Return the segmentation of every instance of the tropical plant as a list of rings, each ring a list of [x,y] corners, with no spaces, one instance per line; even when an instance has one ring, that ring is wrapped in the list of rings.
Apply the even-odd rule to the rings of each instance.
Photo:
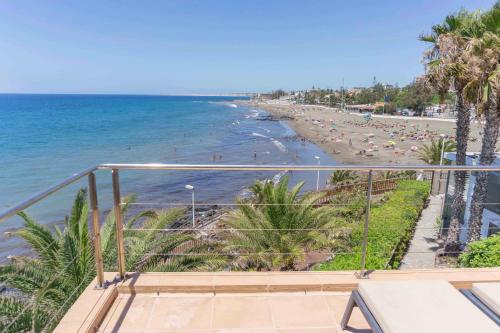
[[[496,234],[482,240],[471,242],[466,250],[459,257],[459,265],[462,267],[500,267],[500,234]]]
[[[382,180],[399,179],[406,179],[410,178],[415,177],[416,173],[416,172],[411,170],[403,171],[397,171],[387,170],[389,171],[385,171],[376,173],[376,179]]]
[[[8,295],[0,296],[0,331],[5,332],[30,332],[51,331],[67,310],[95,276],[95,265],[92,238],[88,230],[88,207],[85,190],[80,190],[76,195],[70,215],[65,220],[63,229],[55,228],[55,232],[51,232],[48,227],[37,222],[23,212],[19,214],[25,222],[24,227],[13,234],[25,240],[34,251],[35,257],[16,257],[7,265],[0,267],[0,282],[13,291]],[[183,233],[167,233],[159,230],[167,228],[185,214],[184,209],[172,209],[157,212],[151,211],[144,211],[132,216],[125,224],[128,229],[141,222],[143,231],[135,230],[125,230],[124,235],[127,271],[168,271],[213,270],[225,265],[226,261],[218,255],[209,253],[205,256],[200,256],[195,253],[202,250],[206,253],[208,245],[196,245],[184,247],[188,255],[172,255],[178,247],[194,239],[192,235]],[[112,211],[107,217],[102,227],[101,238],[105,271],[116,271],[116,240],[114,215]],[[122,213],[125,217],[131,204],[135,198],[131,196],[123,198]]]
[[[420,160],[432,165],[439,165],[441,162],[441,155],[446,152],[452,152],[456,151],[456,143],[450,140],[444,141],[441,137],[438,141],[432,139],[430,144],[423,144],[419,152],[419,158]],[[443,164],[449,164],[449,161],[443,159]]]
[[[245,269],[270,270],[294,270],[298,261],[303,259],[307,250],[329,247],[333,245],[335,240],[347,231],[341,220],[333,216],[331,207],[323,206],[318,208],[314,206],[316,201],[322,197],[322,193],[311,193],[299,198],[299,193],[304,184],[303,181],[288,191],[288,177],[284,177],[281,181],[275,184],[267,182],[252,188],[255,194],[260,200],[259,204],[238,200],[239,209],[231,212],[229,217],[225,219],[224,223],[233,229],[228,235],[226,250],[238,258],[235,263],[238,268]]]
[[[358,178],[358,174],[354,171],[348,170],[335,170],[330,176],[329,180],[330,184],[337,186],[343,185],[355,182]]]
[[[442,24],[432,26],[432,34],[420,36],[420,40],[431,43],[432,47],[424,56],[426,63],[426,81],[443,96],[452,86],[456,93],[455,112],[457,116],[456,137],[456,165],[465,165],[468,140],[470,128],[470,107],[468,106],[464,90],[470,79],[467,69],[468,62],[467,55],[464,51],[467,45],[467,37],[470,31],[471,22],[476,21],[476,15],[462,10],[459,14],[447,16]],[[460,220],[465,208],[465,203],[463,199],[467,177],[466,171],[455,171],[455,188],[451,208],[450,224],[445,245],[445,251],[449,253],[457,253],[460,248],[459,236],[460,230]]]
[[[499,101],[500,75],[499,61],[500,57],[500,7],[498,3],[495,7],[482,15],[477,21],[470,38],[467,50],[470,55],[468,68],[473,78],[466,88],[469,95],[477,100],[477,108],[479,115],[485,119],[481,151],[479,158],[479,165],[491,165],[495,160],[495,151],[499,133],[500,121]],[[488,172],[482,171],[477,174],[470,210],[468,242],[478,241],[481,235],[483,210],[488,188]]]
[[[4,332],[40,331],[46,328],[50,329],[58,322],[54,320],[60,317],[90,282],[94,275],[94,270],[92,244],[87,225],[88,206],[86,202],[86,191],[81,190],[76,195],[70,215],[64,219],[64,230],[56,229],[54,234],[47,227],[35,221],[23,212],[19,214],[25,223],[24,228],[14,233],[25,240],[32,248],[37,257],[14,257],[12,262],[0,268],[0,281],[6,286],[15,291],[15,297],[9,296],[0,298],[0,311],[3,315],[0,322],[0,329]]]

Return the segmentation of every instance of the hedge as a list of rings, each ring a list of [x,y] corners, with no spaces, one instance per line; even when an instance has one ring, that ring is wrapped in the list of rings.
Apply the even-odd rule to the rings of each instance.
[[[486,238],[482,240],[476,241],[469,244],[467,250],[459,256],[459,265],[462,267],[470,267],[474,268],[479,267],[500,267],[500,233],[497,233]]]
[[[385,269],[398,267],[412,237],[414,229],[428,197],[430,189],[430,183],[413,180],[404,180],[399,182],[397,188],[388,195],[388,199],[383,203],[371,209],[368,239],[366,269]],[[318,270],[356,270],[360,268],[363,233],[363,219],[354,228],[349,240],[352,251],[347,254],[336,255],[331,261],[319,265]]]

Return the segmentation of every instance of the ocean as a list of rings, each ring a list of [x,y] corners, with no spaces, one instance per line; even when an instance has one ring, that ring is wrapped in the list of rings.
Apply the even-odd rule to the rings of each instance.
[[[264,111],[235,104],[241,97],[158,96],[106,95],[60,95],[0,94],[0,211],[7,208],[76,172],[99,163],[175,163],[224,164],[317,164],[316,156],[321,156],[321,164],[335,164],[332,158],[312,143],[301,141],[285,122],[268,120]],[[194,186],[197,204],[234,204],[236,195],[245,195],[245,189],[256,180],[275,177],[276,172],[168,171],[124,171],[120,172],[122,195],[136,194],[138,205],[146,209],[186,204],[190,206],[191,194],[185,187],[186,183]],[[74,195],[78,189],[87,186],[87,179],[83,179],[28,209],[28,213],[41,222],[47,224],[60,223],[69,212]],[[14,217],[0,223],[0,257],[22,253],[22,243],[16,238],[7,238],[3,232],[15,230],[23,225],[19,217]],[[103,212],[110,209],[112,200],[111,176],[109,171],[96,172],[100,207]],[[291,184],[301,180],[307,181],[304,188],[310,190],[316,188],[316,172],[295,172],[290,175]],[[326,173],[320,175],[322,185],[327,177]]]

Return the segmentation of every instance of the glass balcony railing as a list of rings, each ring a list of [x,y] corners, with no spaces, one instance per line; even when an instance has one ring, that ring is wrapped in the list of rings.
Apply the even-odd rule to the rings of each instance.
[[[111,282],[108,272],[117,272],[115,281],[126,280],[130,272],[224,271],[262,271],[345,270],[356,271],[357,278],[365,278],[372,270],[455,267],[463,264],[464,256],[458,257],[473,230],[482,238],[495,234],[500,230],[495,179],[500,167],[422,166],[250,165],[105,164],[101,164],[70,176],[62,181],[1,213],[0,218],[4,225],[1,281],[3,302],[8,302],[16,314],[0,320],[3,332],[15,331],[26,324],[23,320],[37,316],[37,321],[29,323],[51,329],[95,277],[97,288],[106,288]],[[480,173],[490,174],[487,195],[480,201],[482,216],[476,217],[478,210],[472,210],[475,184]],[[457,174],[465,174],[467,181],[461,198],[455,195]],[[244,186],[237,180],[239,175],[247,179],[253,175],[254,182]],[[473,254],[477,256],[490,254],[495,250],[479,249]],[[54,216],[51,212],[69,211],[67,216]],[[457,247],[449,246],[452,235],[456,239]],[[151,184],[147,177],[153,173],[156,184]],[[481,219],[479,225],[473,223],[475,217]],[[75,198],[71,204],[67,197]]]

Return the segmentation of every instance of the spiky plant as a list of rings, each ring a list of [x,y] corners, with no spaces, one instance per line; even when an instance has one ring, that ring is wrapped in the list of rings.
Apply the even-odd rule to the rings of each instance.
[[[56,322],[55,318],[63,315],[66,310],[94,277],[94,264],[92,244],[87,225],[88,207],[86,200],[86,190],[80,190],[76,195],[70,215],[64,219],[64,230],[57,228],[53,234],[46,226],[37,222],[23,212],[18,215],[25,221],[25,226],[14,234],[24,239],[32,248],[36,255],[34,258],[24,257],[16,257],[7,265],[0,268],[0,282],[12,289],[18,294],[15,298],[18,304],[13,304],[14,298],[5,295],[0,298],[0,306],[7,306],[0,312],[17,307],[22,309],[13,316],[6,315],[1,319],[0,328],[6,332],[16,332],[23,331],[20,327],[26,327],[25,331],[41,331],[47,324],[49,331]]]
[[[224,223],[233,229],[228,235],[226,250],[237,258],[235,265],[241,269],[274,270],[294,270],[297,261],[303,259],[307,250],[332,246],[334,239],[345,231],[338,218],[334,217],[332,213],[332,208],[325,206],[316,209],[314,204],[323,194],[311,194],[299,197],[299,193],[304,183],[299,183],[288,191],[288,177],[284,177],[278,184],[267,182],[253,188],[254,192],[258,188],[259,193],[254,193],[260,200],[259,204],[239,201],[239,209],[231,212],[229,217],[225,219]]]
[[[424,162],[433,165],[439,165],[441,161],[441,154],[443,153],[456,151],[456,142],[449,140],[445,141],[441,138],[437,141],[432,138],[430,144],[423,144],[419,152],[419,159]],[[443,164],[449,164],[449,161],[443,159]]]
[[[13,234],[24,239],[32,247],[35,257],[16,257],[7,265],[0,267],[0,282],[11,290],[10,294],[0,296],[0,332],[32,332],[51,331],[69,308],[95,276],[95,266],[92,237],[88,230],[88,207],[85,190],[79,190],[76,196],[70,214],[65,220],[63,230],[56,227],[54,233],[46,226],[37,222],[23,212],[19,214],[24,220],[24,227]],[[126,230],[124,236],[127,271],[182,271],[206,269],[217,269],[225,265],[225,261],[214,253],[203,256],[196,255],[202,246],[188,248],[189,256],[179,255],[173,256],[177,248],[194,238],[190,234],[169,233],[158,231],[169,226],[185,213],[182,209],[158,211],[144,211],[132,216],[125,223],[127,229],[142,222],[143,231]],[[106,270],[116,270],[116,240],[114,215],[112,211],[106,218],[101,231],[103,255]],[[124,198],[125,203],[122,207],[122,215],[126,216],[131,203],[135,200],[134,196]]]
[[[339,186],[355,182],[358,178],[358,174],[354,171],[348,170],[335,170],[330,176],[329,180],[330,184],[334,185],[335,186]]]

